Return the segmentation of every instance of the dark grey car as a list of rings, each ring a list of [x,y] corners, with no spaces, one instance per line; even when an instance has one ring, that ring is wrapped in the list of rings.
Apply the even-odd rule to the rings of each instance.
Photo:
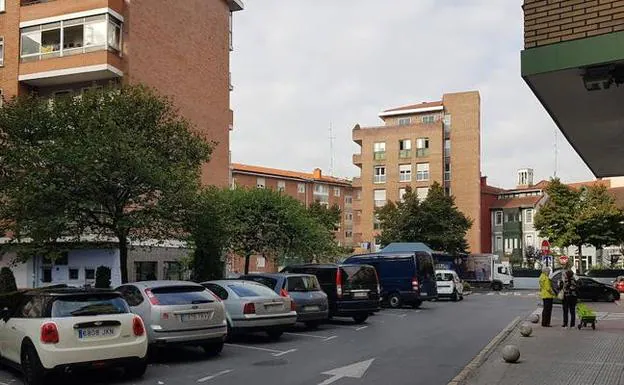
[[[265,285],[272,289],[277,293],[283,296],[290,296],[296,304],[297,321],[305,323],[309,327],[316,327],[321,322],[328,319],[328,302],[327,295],[323,292],[316,276],[309,274],[281,273],[258,273],[240,276],[239,279],[254,281]]]

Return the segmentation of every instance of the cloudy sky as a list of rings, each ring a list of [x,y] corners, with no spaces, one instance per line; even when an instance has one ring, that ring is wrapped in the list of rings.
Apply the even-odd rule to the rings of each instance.
[[[351,130],[355,124],[377,125],[381,122],[377,116],[381,109],[440,99],[443,93],[479,89],[482,102],[482,172],[493,185],[513,188],[517,168],[530,167],[535,168],[536,180],[553,176],[554,167],[555,125],[521,78],[519,54],[522,47],[522,13],[520,0],[245,0],[246,10],[235,14],[234,35],[235,50],[232,54],[232,75],[235,88],[231,96],[236,121],[231,144],[233,162],[305,171],[318,167],[328,173],[331,159],[329,127],[333,126],[334,146],[334,175],[348,177],[359,176],[359,169],[351,164],[351,156],[360,149],[351,139]],[[565,181],[589,180],[593,176],[562,135],[558,132],[558,175]]]

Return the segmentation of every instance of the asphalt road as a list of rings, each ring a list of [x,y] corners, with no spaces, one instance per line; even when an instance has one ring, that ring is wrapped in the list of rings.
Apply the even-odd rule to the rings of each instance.
[[[348,319],[333,322],[313,331],[297,328],[285,334],[279,342],[271,342],[262,334],[242,337],[227,345],[219,357],[206,358],[200,349],[188,348],[167,349],[154,357],[146,375],[141,381],[125,381],[119,372],[112,371],[104,373],[93,372],[59,378],[56,382],[63,385],[88,383],[119,385],[124,384],[149,385],[207,384],[232,385],[247,384],[298,385],[371,385],[376,384],[445,385],[503,328],[518,315],[525,315],[536,308],[536,298],[528,296],[497,295],[467,296],[464,301],[456,303],[444,301],[424,304],[421,309],[384,310],[370,318],[365,324],[355,325]],[[0,370],[0,384],[21,384],[21,377],[12,370]]]

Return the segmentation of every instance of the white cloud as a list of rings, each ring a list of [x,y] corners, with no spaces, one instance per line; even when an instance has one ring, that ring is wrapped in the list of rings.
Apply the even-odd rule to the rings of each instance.
[[[555,125],[520,77],[520,51],[522,47],[522,12],[519,2],[482,0],[445,1],[423,0],[313,0],[248,0],[244,11],[235,14],[235,50],[232,54],[232,70],[235,89],[232,95],[232,105],[235,112],[235,130],[232,136],[233,161],[304,171],[319,167],[327,171],[330,163],[329,126],[331,122],[334,131],[335,175],[356,177],[359,171],[351,162],[351,155],[360,150],[351,140],[351,129],[357,123],[368,125],[380,124],[376,114],[384,108],[438,99],[446,92],[479,89],[482,100],[482,172],[492,184],[510,187],[514,184],[516,168],[534,167],[537,179],[551,176],[554,168],[553,146]],[[593,176],[563,137],[559,135],[559,175],[565,180],[586,180]]]

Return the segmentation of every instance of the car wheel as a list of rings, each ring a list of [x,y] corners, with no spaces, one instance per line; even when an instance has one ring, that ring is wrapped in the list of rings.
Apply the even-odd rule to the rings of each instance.
[[[368,316],[368,314],[360,314],[355,316],[354,315],[353,319],[356,324],[360,324],[365,322],[367,320]]]
[[[25,343],[22,348],[21,357],[21,366],[24,376],[24,385],[43,385],[45,381],[46,371],[42,365],[35,348],[31,343]]]
[[[319,327],[320,323],[321,322],[317,320],[315,321],[308,321],[304,322],[305,326],[309,329],[316,329]]]
[[[222,351],[224,346],[224,342],[222,340],[221,342],[213,343],[206,344],[202,345],[202,347],[207,355],[211,356],[215,356],[220,354]]]
[[[456,290],[455,290],[452,295],[451,297],[451,301],[456,302],[459,300],[459,295]]]
[[[608,293],[606,297],[606,301],[609,302],[614,302],[615,300],[615,295],[612,293]]]
[[[400,308],[402,305],[402,301],[400,295],[397,293],[392,293],[388,298],[388,303],[390,307],[396,309],[396,308]]]
[[[492,284],[492,290],[495,291],[501,291],[502,289],[502,284],[497,282]]]
[[[125,369],[125,373],[128,378],[133,379],[141,378],[145,373],[147,369],[147,360],[140,360],[142,361],[132,364],[128,365],[123,369]]]
[[[274,341],[275,341],[279,340],[283,333],[283,331],[281,330],[268,330],[267,333],[270,339]]]
[[[412,307],[415,309],[417,309],[422,305],[422,301],[421,300],[417,300],[412,303]]]

